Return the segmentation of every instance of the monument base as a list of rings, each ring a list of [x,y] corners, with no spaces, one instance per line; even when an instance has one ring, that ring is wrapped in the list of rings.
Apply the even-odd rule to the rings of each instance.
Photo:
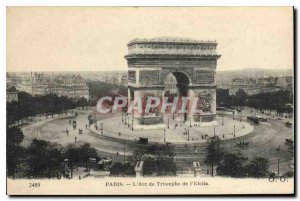
[[[135,125],[134,124],[133,129],[137,131],[141,131],[145,130],[143,131],[152,130],[157,130],[166,129],[167,127],[167,125],[165,124],[157,124],[153,125]]]
[[[218,126],[218,123],[215,119],[214,121],[206,122],[192,122],[186,121],[185,124],[187,126],[191,126],[189,125],[196,126],[205,127],[209,127]]]

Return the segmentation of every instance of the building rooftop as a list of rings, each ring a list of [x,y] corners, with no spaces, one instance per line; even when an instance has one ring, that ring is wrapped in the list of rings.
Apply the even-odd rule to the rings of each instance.
[[[7,88],[7,92],[17,92],[18,91],[15,86],[10,86],[12,87]]]

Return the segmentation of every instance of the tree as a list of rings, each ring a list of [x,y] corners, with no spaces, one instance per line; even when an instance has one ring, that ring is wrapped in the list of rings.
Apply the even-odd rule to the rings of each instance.
[[[26,157],[26,148],[25,148],[21,146],[17,146],[13,144],[7,144],[7,159],[6,157],[7,173],[8,177],[16,178],[15,177],[17,172],[18,173],[23,173],[24,171],[24,166],[20,165],[24,163],[25,163]]]
[[[216,101],[220,107],[221,106],[230,107],[232,103],[231,102],[232,99],[230,95],[229,94],[229,89],[225,89],[217,88],[216,91],[216,97],[217,101]]]
[[[51,143],[47,141],[34,139],[30,145],[29,145],[27,153],[28,157],[27,164],[28,162],[28,176],[37,178],[41,178],[48,177],[48,178],[55,177],[62,171],[63,152],[63,148],[59,145],[54,143],[52,145]]]
[[[268,159],[260,157],[258,157],[250,161],[250,163],[246,165],[246,171],[249,177],[253,177],[257,178],[266,177],[268,174],[269,164]]]
[[[56,177],[61,174],[63,167],[62,160],[63,162],[63,154],[64,150],[63,147],[55,143],[51,143],[48,148],[47,151],[46,155],[48,164],[47,170],[47,174],[48,178]]]
[[[71,171],[71,179],[73,176],[73,171],[74,165],[78,165],[79,159],[79,155],[80,155],[79,151],[78,146],[77,146],[73,144],[69,144],[68,146],[67,144],[66,150],[64,154],[64,156],[67,160],[68,158],[68,165]]]
[[[76,105],[80,107],[82,107],[83,110],[85,106],[88,106],[88,101],[83,97],[79,98],[76,102]]]
[[[10,127],[12,128],[7,128],[7,143],[10,144],[17,146],[18,145],[23,141],[24,137],[23,133],[20,128],[14,127]]]
[[[19,123],[19,119],[18,110],[19,106],[18,102],[14,101],[12,102],[7,102],[6,106],[7,116],[7,123],[8,127],[11,125],[16,126],[14,125],[17,120]]]
[[[21,172],[20,171],[21,168],[20,165],[25,157],[25,148],[21,147],[20,144],[23,141],[24,137],[23,133],[19,128],[15,127],[10,127],[12,128],[7,128],[7,170],[8,176],[10,176],[13,178],[15,178],[15,174],[18,169],[19,171],[17,172]]]
[[[223,153],[223,149],[221,146],[221,141],[219,137],[217,136],[216,136],[208,139],[206,150],[207,152],[205,162],[208,166],[209,164],[211,168],[211,174],[213,177],[213,173],[214,165],[217,165],[220,161],[222,159]]]
[[[143,174],[146,175],[154,175],[152,174],[161,175],[176,175],[177,168],[175,163],[174,162],[174,154],[170,147],[165,145],[152,145],[146,148],[144,148],[136,151],[132,154],[131,159],[132,164],[134,165],[139,161],[144,161],[143,170]]]
[[[245,106],[246,104],[246,103],[248,96],[246,92],[242,89],[239,89],[233,97],[233,104],[237,106]]]
[[[79,148],[79,149],[78,153],[80,154],[79,157],[79,161],[84,161],[86,166],[86,171],[88,171],[88,164],[89,158],[96,158],[97,160],[98,156],[97,152],[95,148],[91,147],[89,143],[86,143],[82,145]]]
[[[217,174],[223,176],[239,177],[243,177],[246,176],[246,172],[244,166],[244,164],[247,160],[247,158],[238,153],[237,154],[233,153],[225,153],[223,156],[222,160],[219,163],[217,169]]]
[[[117,162],[118,163],[114,163],[110,169],[110,175],[113,176],[131,176],[135,175],[135,173],[134,166],[130,163],[125,163],[125,167],[124,164]]]
[[[89,88],[90,96],[91,94],[92,99],[96,99],[100,98],[104,96],[107,96],[113,93],[117,93],[123,95],[123,96],[127,96],[128,90],[126,87],[114,84],[107,83],[99,81],[87,80],[87,84]]]

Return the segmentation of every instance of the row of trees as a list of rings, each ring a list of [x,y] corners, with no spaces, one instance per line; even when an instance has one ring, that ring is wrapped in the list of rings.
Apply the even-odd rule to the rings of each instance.
[[[119,94],[125,96],[127,96],[128,91],[127,87],[117,85],[103,82],[99,81],[88,80],[86,81],[89,88],[91,98],[94,100],[97,100],[102,97],[111,94]]]
[[[101,97],[116,93],[122,95],[127,96],[127,88],[123,86],[96,81],[87,81],[87,85],[89,86],[89,90],[91,98],[89,101],[82,97],[78,99],[69,98],[65,96],[60,96],[60,97],[55,94],[49,94],[41,96],[32,96],[27,93],[22,91],[18,93],[18,102],[7,102],[7,119],[8,125],[13,125],[16,121],[18,125],[28,118],[41,114],[49,115],[65,113],[70,109],[73,109],[77,107],[81,107],[83,108],[87,106],[95,105],[97,100]]]
[[[89,105],[88,101],[84,98],[77,99],[73,99],[63,96],[59,97],[55,94],[50,94],[42,96],[32,96],[25,92],[18,92],[18,102],[12,101],[14,102],[7,102],[7,121],[8,125],[14,124],[16,122],[20,123],[25,119],[41,114],[49,115],[65,113],[70,109],[73,109],[77,107],[83,107]]]
[[[87,171],[89,168],[89,158],[95,158],[97,162],[101,159],[98,155],[96,149],[92,147],[87,143],[81,145],[77,144],[70,144],[65,147],[59,144],[53,143],[43,140],[33,139],[30,145],[26,148],[20,145],[24,138],[22,131],[17,127],[11,127],[7,129],[7,173],[9,177],[28,178],[53,178],[63,176],[72,178],[74,169],[85,166]],[[170,147],[163,145],[150,145],[152,146],[142,147],[131,155],[128,162],[124,164],[120,163],[116,163],[109,168],[112,176],[135,176],[134,166],[139,161],[144,161],[143,172],[144,175],[176,175],[177,169],[173,159],[174,155]]]
[[[213,177],[214,171],[214,166],[217,166],[216,171],[217,175],[223,176],[240,177],[253,177],[257,178],[266,177],[269,175],[269,163],[268,159],[260,157],[253,158],[250,162],[247,157],[243,156],[240,152],[234,153],[229,153],[225,151],[221,146],[221,139],[216,136],[215,137],[211,137],[208,141],[207,149],[207,153],[205,163],[211,167],[210,173]]]
[[[217,102],[219,106],[231,107],[232,106],[238,106],[242,107],[247,106],[255,108],[261,110],[276,110],[278,114],[279,113],[288,112],[292,112],[290,107],[286,107],[286,104],[291,103],[293,100],[293,95],[291,91],[280,91],[269,93],[261,93],[253,95],[248,95],[245,91],[241,89],[237,91],[235,95],[230,95],[228,89],[217,89],[216,93],[217,95]]]
[[[51,143],[47,141],[34,139],[28,147],[26,148],[20,145],[24,137],[22,132],[18,127],[13,127],[7,129],[7,172],[8,176],[13,178],[17,176],[22,178],[26,177],[31,178],[51,178],[61,176],[68,176],[72,177],[72,175],[74,168],[78,168],[80,166],[85,166],[88,171],[88,166],[89,158],[94,158],[99,161],[99,157],[96,150],[87,143],[81,145],[75,144],[69,144],[68,146],[64,147],[61,145],[55,143]]]

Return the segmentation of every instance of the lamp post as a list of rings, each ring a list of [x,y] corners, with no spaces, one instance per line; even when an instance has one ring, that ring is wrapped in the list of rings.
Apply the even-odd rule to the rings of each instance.
[[[234,126],[234,138],[235,136],[235,124]]]
[[[126,149],[126,145],[125,134],[124,137],[124,176],[125,174],[125,166],[126,158],[125,153]]]
[[[189,136],[190,138],[189,133],[189,129],[187,129],[188,138],[188,142],[190,139]]]
[[[222,126],[224,126],[224,114],[222,114]]]
[[[134,116],[132,114],[132,130],[135,130],[133,128],[134,120]]]
[[[278,171],[277,172],[279,176],[280,171],[279,170],[280,158],[278,158],[278,164],[277,165]]]
[[[214,127],[214,138],[215,136],[215,125]]]
[[[164,128],[164,142],[166,142],[166,138],[165,133],[166,130]]]
[[[129,115],[128,118],[128,129],[130,127],[129,120]]]
[[[240,116],[240,123],[242,120],[242,111],[241,109]]]

